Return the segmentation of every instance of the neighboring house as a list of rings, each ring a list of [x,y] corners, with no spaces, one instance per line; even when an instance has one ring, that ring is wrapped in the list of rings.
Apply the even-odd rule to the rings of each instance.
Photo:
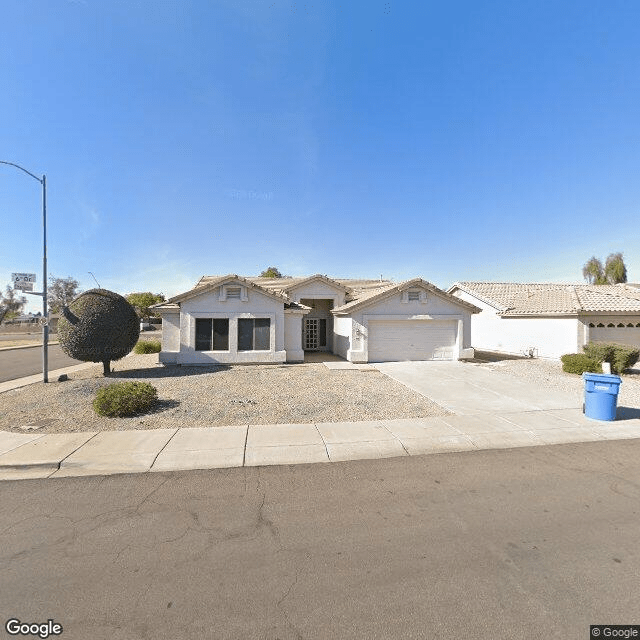
[[[353,362],[407,360],[453,360],[474,355],[470,345],[470,316],[480,308],[455,297],[419,278],[401,283],[378,280],[356,280],[334,279],[321,275],[299,278],[277,278],[243,277],[233,274],[224,276],[204,276],[191,290],[152,307],[162,318],[162,350],[159,355],[160,362],[167,364],[254,363],[303,362],[305,351],[329,351]]]
[[[640,289],[626,284],[602,285],[527,283],[457,282],[448,290],[450,294],[480,307],[482,312],[474,316],[472,322],[472,344],[475,349],[517,354],[535,355],[548,358],[557,358],[566,353],[581,352],[583,346],[589,342],[614,342],[640,347]]]

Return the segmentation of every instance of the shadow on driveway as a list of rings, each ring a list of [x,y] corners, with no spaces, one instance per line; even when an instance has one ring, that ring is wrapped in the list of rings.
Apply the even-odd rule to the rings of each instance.
[[[638,419],[640,418],[640,408],[626,407],[622,406],[618,406],[616,414],[616,421],[620,421]]]

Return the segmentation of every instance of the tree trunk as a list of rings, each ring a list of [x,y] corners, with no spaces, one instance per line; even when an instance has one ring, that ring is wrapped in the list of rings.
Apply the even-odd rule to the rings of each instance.
[[[110,373],[110,360],[103,360],[103,374],[104,376],[108,376]]]

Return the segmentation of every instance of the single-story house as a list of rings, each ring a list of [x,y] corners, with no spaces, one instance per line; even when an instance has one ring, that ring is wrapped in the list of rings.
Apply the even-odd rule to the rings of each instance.
[[[453,360],[473,356],[470,343],[470,316],[481,311],[473,304],[451,295],[420,278],[398,283],[380,280],[333,279],[319,274],[308,277],[284,278],[243,277],[232,274],[224,276],[205,276],[190,290],[152,307],[162,318],[162,349],[159,355],[160,362],[167,364],[260,363],[302,362],[306,351],[329,351],[355,363],[402,360]]]
[[[481,308],[481,313],[473,316],[471,331],[472,344],[474,349],[558,359],[563,354],[581,352],[583,346],[589,342],[613,342],[640,347],[640,288],[624,284],[606,285],[531,283],[458,282],[449,288],[448,293]]]

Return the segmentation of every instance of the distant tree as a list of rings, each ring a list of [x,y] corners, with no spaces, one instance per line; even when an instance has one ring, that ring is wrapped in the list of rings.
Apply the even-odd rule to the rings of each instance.
[[[604,268],[601,261],[594,256],[589,259],[582,269],[583,276],[589,284],[593,284],[597,285],[622,283],[627,281],[627,272],[622,253],[619,252],[608,255]]]
[[[618,252],[619,253],[613,253],[608,256],[605,264],[604,273],[607,281],[611,284],[626,283],[627,281],[627,272],[622,253]]]
[[[140,329],[138,317],[133,307],[123,296],[105,289],[93,289],[83,293],[62,309],[62,315],[58,323],[58,337],[63,351],[72,358],[90,362],[102,362],[104,375],[110,374],[110,362],[121,359],[133,349],[139,337]]]
[[[604,269],[600,260],[594,256],[592,256],[583,267],[582,272],[584,278],[590,284],[605,284],[606,280],[604,276]]]
[[[49,285],[47,295],[48,305],[51,313],[59,313],[64,306],[68,306],[74,298],[76,298],[81,292],[78,288],[80,283],[70,276],[66,278],[57,278],[52,275],[49,279]]]
[[[13,319],[21,314],[27,303],[27,298],[23,295],[16,295],[18,290],[13,288],[9,285],[7,285],[5,294],[0,296],[0,321]]]
[[[264,271],[260,274],[260,277],[273,278],[280,278],[284,277],[277,267],[270,266]]]
[[[148,319],[151,314],[150,307],[155,304],[165,301],[165,297],[162,293],[154,294],[151,292],[141,292],[137,293],[131,293],[126,298],[127,300],[134,308],[139,317],[143,319]]]

